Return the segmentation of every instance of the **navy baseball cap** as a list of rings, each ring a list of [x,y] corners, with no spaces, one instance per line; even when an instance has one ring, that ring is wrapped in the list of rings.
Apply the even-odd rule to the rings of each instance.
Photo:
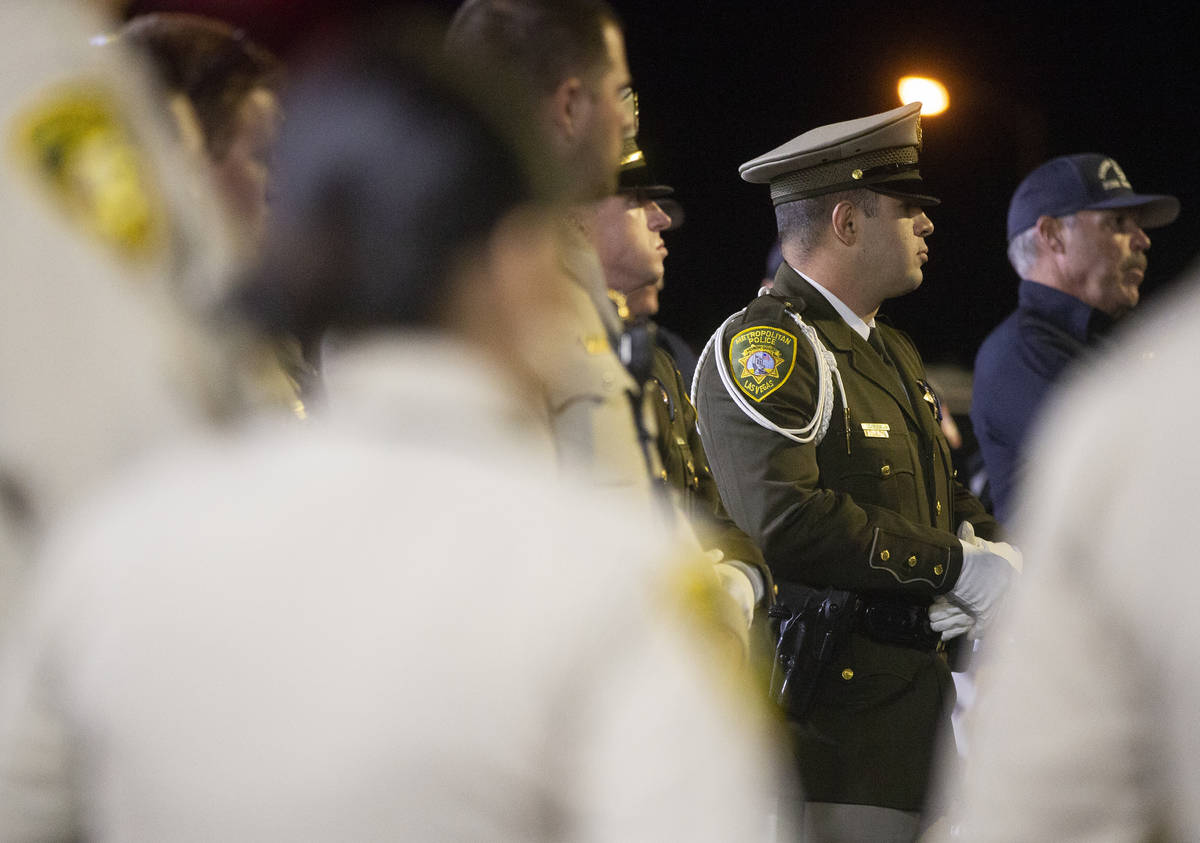
[[[1135,193],[1123,171],[1114,159],[1100,154],[1086,153],[1058,157],[1044,163],[1028,174],[1015,191],[1009,206],[1007,218],[1007,235],[1009,243],[1020,233],[1032,227],[1040,216],[1063,217],[1082,210],[1098,210],[1122,208],[1138,208],[1138,223],[1144,230],[1167,225],[1177,218],[1180,208],[1179,199],[1169,195]]]

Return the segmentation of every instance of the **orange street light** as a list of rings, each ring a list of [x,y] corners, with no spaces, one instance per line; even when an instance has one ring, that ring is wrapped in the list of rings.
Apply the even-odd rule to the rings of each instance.
[[[915,76],[905,76],[898,81],[898,94],[903,105],[918,101],[922,103],[921,116],[932,116],[940,114],[948,108],[949,102],[949,96],[946,87],[938,81],[931,78]]]

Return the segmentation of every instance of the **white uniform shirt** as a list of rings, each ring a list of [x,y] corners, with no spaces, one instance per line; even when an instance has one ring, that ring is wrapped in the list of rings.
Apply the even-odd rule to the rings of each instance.
[[[643,511],[618,509],[563,483],[544,434],[491,371],[460,346],[420,335],[405,342],[381,340],[341,357],[329,375],[330,413],[306,426],[246,432],[234,441],[211,440],[152,461],[76,518],[53,544],[0,677],[0,840],[69,839],[81,827],[98,840],[762,840],[775,791],[773,760],[751,716],[713,682],[652,596],[654,575],[673,551]]]
[[[29,505],[26,512],[0,511],[0,534],[10,533],[10,549],[0,557],[0,624],[5,616],[6,583],[23,567],[19,545],[36,536],[37,527],[145,446],[227,406],[224,390],[226,358],[197,317],[213,305],[229,277],[231,254],[225,223],[210,186],[174,142],[158,92],[121,48],[88,43],[114,25],[96,14],[100,4],[75,0],[6,0],[0,4],[0,149],[0,216],[4,221],[3,247],[0,251],[0,396],[0,479]]]
[[[1091,367],[1091,372],[1056,398],[1034,440],[1031,469],[1014,525],[1014,541],[1024,551],[1025,567],[1001,623],[990,636],[979,668],[978,699],[971,715],[970,748],[959,839],[973,841],[1060,841],[1191,840],[1200,828],[1200,662],[1200,599],[1194,556],[1195,482],[1200,473],[1200,457],[1187,441],[1191,422],[1200,412],[1200,392],[1195,387],[1195,335],[1200,322],[1200,300],[1193,291],[1188,300],[1175,300]]]

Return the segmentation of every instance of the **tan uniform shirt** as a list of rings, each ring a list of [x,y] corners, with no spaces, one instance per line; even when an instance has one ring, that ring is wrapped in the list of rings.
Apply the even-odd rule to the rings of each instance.
[[[562,466],[595,486],[637,495],[642,502],[651,495],[650,470],[638,438],[631,395],[637,394],[637,384],[618,358],[612,343],[621,331],[619,320],[606,296],[601,265],[596,254],[581,232],[564,222],[562,236],[562,264],[568,276],[567,308],[557,346],[562,357],[555,362],[558,373],[548,389],[548,401],[554,438]]]

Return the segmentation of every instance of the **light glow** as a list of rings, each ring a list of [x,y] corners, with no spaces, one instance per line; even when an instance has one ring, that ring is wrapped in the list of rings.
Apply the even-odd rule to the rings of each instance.
[[[898,92],[902,104],[908,104],[914,102],[920,102],[922,106],[920,114],[924,116],[932,116],[940,114],[948,108],[949,102],[949,96],[946,87],[940,82],[931,78],[915,76],[905,76],[898,81]]]

